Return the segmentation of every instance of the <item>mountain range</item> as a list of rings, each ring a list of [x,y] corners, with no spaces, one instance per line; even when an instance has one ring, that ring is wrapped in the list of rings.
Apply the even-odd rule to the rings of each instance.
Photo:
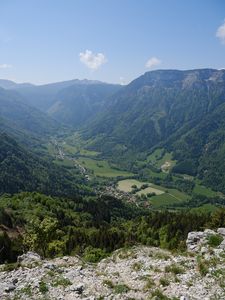
[[[173,158],[177,162],[172,172],[182,173],[199,177],[208,185],[218,190],[225,192],[225,179],[224,175],[225,165],[225,70],[204,69],[182,71],[176,70],[160,70],[148,72],[136,79],[126,86],[113,85],[95,81],[81,80],[74,80],[39,86],[28,84],[18,84],[8,81],[0,80],[0,98],[1,105],[0,116],[0,128],[10,134],[17,136],[27,134],[38,136],[45,136],[57,133],[63,124],[74,130],[80,129],[83,138],[89,140],[89,149],[101,152],[103,157],[119,159],[125,157],[127,153],[143,153],[147,156],[158,147],[162,147],[173,153]]]

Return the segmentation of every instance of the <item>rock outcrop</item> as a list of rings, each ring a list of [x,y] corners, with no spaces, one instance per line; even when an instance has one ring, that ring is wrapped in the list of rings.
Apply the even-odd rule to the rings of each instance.
[[[216,233],[214,230],[208,229],[203,230],[205,231],[195,232],[189,232],[186,242],[187,248],[188,251],[192,252],[196,252],[200,251],[203,247],[204,251],[207,249],[207,245],[209,244],[210,237],[216,237],[218,236],[221,241],[217,248],[219,248],[224,250],[225,248],[225,228],[218,228]]]
[[[90,264],[85,262],[79,257],[67,257],[57,258],[50,260],[42,260],[38,254],[30,252],[19,257],[17,266],[14,270],[8,271],[9,265],[4,265],[0,266],[0,300],[7,300],[13,299],[29,300],[34,299],[65,300],[84,299],[89,300],[138,299],[136,300],[153,299],[206,300],[225,299],[225,255],[224,250],[217,247],[213,248],[206,244],[208,235],[213,235],[218,234],[223,236],[223,229],[219,228],[217,232],[206,230],[203,232],[193,232],[188,235],[187,245],[197,245],[195,249],[181,255],[175,254],[158,248],[142,246],[138,246],[127,249],[121,249],[116,251],[109,257],[101,261],[97,264]],[[198,247],[199,252],[196,252]]]

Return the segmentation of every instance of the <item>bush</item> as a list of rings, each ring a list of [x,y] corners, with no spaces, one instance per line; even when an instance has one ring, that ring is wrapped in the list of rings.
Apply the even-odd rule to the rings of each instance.
[[[220,245],[223,240],[223,238],[219,235],[210,235],[208,239],[208,242],[209,246],[214,247],[216,247]]]
[[[163,277],[159,279],[161,280],[159,281],[160,283],[163,287],[168,286],[170,285],[168,284],[170,284],[168,279]]]
[[[83,257],[85,261],[93,263],[95,263],[106,257],[107,255],[105,251],[99,248],[94,248],[90,246],[85,249]]]
[[[42,279],[39,284],[39,291],[43,294],[47,293],[48,291],[48,287],[46,283],[45,283]]]
[[[114,287],[114,292],[117,294],[126,293],[131,289],[129,287],[124,284],[119,284],[115,286]]]
[[[165,272],[170,272],[174,274],[175,275],[179,274],[183,274],[184,273],[184,269],[180,266],[175,264],[171,264],[173,265],[167,266],[165,268]]]

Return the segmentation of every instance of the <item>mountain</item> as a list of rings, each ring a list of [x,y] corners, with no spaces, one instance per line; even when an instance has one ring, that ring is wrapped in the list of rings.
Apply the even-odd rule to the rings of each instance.
[[[71,126],[76,127],[83,125],[88,121],[95,117],[98,112],[102,110],[107,103],[109,97],[116,92],[121,88],[119,85],[107,84],[98,82],[96,83],[81,83],[83,84],[78,83],[71,86],[62,90],[56,95],[54,104],[48,109],[48,114],[55,119],[63,123]]]
[[[73,80],[60,82],[37,86],[23,87],[15,87],[14,89],[16,90],[23,96],[25,103],[35,107],[45,112],[49,112],[53,116],[64,122],[73,124],[73,123],[77,124],[76,118],[79,116],[79,113],[84,114],[85,109],[85,103],[90,105],[93,96],[94,103],[93,107],[95,107],[96,101],[100,102],[109,95],[118,90],[121,87],[118,85],[114,85],[103,83],[99,81],[89,80],[81,80],[75,79]],[[78,110],[80,102],[82,105],[82,111]],[[66,121],[68,116],[71,122]],[[87,108],[89,112],[89,105]],[[84,104],[81,102],[85,101]],[[73,112],[75,114],[73,117]]]
[[[16,83],[12,81],[3,79],[0,79],[0,87],[6,89],[17,89],[29,87],[35,86],[29,83]]]
[[[0,88],[0,130],[5,131],[9,133],[14,133],[15,136],[31,135],[41,137],[50,134],[54,132],[59,128],[59,124],[48,116],[42,112],[33,107],[29,106],[23,102],[23,97],[15,91],[7,90]]]
[[[111,104],[103,114],[95,120],[85,133],[88,137],[98,135],[113,143],[122,143],[127,146],[143,151],[147,151],[157,144],[163,141],[176,132],[180,131],[184,127],[188,125],[193,126],[207,114],[212,111],[220,104],[224,102],[225,88],[225,71],[220,71],[207,69],[186,71],[168,70],[161,70],[146,73],[119,91],[110,102]]]
[[[101,140],[112,145],[121,144],[140,151],[149,151],[152,147],[161,142],[185,126],[193,127],[200,120],[209,113],[213,111],[218,105],[224,102],[225,98],[225,70],[202,69],[202,70],[181,71],[173,70],[161,70],[149,72],[135,80],[112,96],[106,111],[96,118],[91,125],[85,132],[86,137],[98,136]],[[104,146],[101,141],[102,149],[104,152]]]
[[[204,118],[191,130],[172,143],[170,147],[174,152],[174,158],[179,161],[173,169],[174,172],[190,174],[191,175],[198,175],[199,179],[203,179],[204,184],[212,187],[216,190],[222,191],[225,194],[225,116],[225,102],[216,108],[212,113],[210,113]]]
[[[91,148],[101,152],[104,156],[120,158],[127,154],[134,153],[150,153],[157,147],[163,147],[172,152],[177,163],[172,171],[197,176],[206,184],[217,190],[225,192],[224,176],[225,162],[225,123],[225,70],[202,69],[184,71],[172,70],[161,70],[149,72],[138,78],[112,96],[107,107],[90,125],[83,129],[83,137],[92,140]]]
[[[8,193],[12,194],[21,191],[37,191],[52,195],[64,195],[70,196],[79,194],[79,186],[83,181],[81,176],[76,176],[66,169],[52,163],[50,158],[46,159],[40,158],[25,147],[16,142],[13,138],[4,133],[0,135],[0,194],[4,193]]]

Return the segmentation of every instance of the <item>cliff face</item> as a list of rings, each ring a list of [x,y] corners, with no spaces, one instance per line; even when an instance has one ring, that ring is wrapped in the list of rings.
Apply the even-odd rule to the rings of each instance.
[[[206,300],[225,299],[225,252],[221,245],[224,235],[225,229],[219,229],[218,234],[212,231],[207,231],[203,233],[190,233],[187,241],[187,245],[196,243],[197,247],[184,255],[179,255],[157,248],[142,246],[117,250],[109,257],[96,264],[88,264],[78,257],[65,257],[48,260],[43,260],[35,253],[29,252],[18,258],[18,264],[16,269],[9,271],[10,265],[2,265],[0,275],[0,299],[4,300],[13,299],[56,299],[60,300],[85,299],[93,300],[102,299],[174,299],[193,300],[202,299]],[[197,237],[205,235],[203,240]]]

